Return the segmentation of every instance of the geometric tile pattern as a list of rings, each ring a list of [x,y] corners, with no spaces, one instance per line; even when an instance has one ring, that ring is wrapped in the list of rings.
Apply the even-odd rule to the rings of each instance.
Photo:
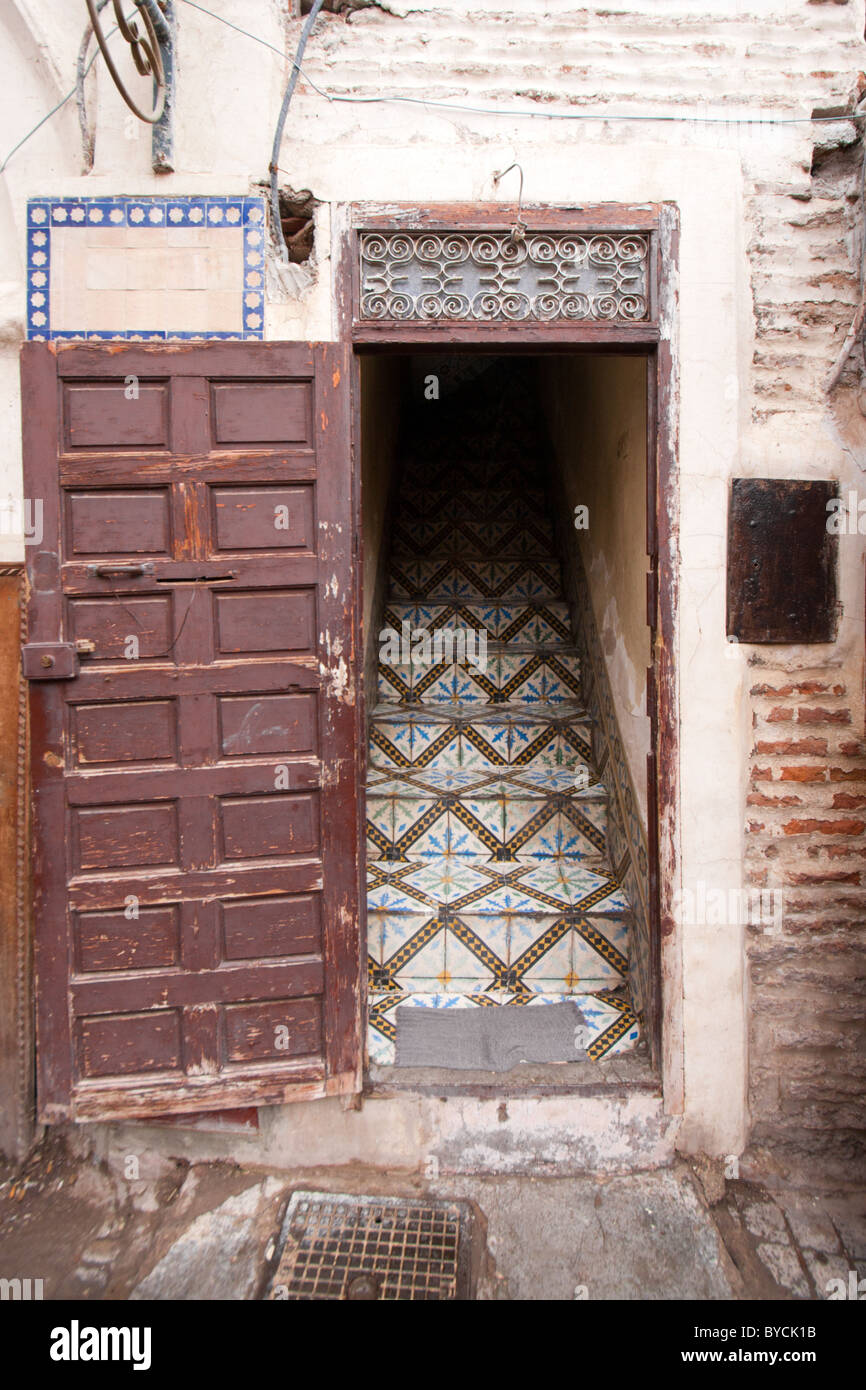
[[[378,703],[371,718],[367,787],[369,1046],[371,1061],[393,1064],[396,1008],[525,1006],[574,999],[588,1025],[587,1054],[595,1059],[633,1049],[640,1033],[628,991],[631,913],[618,870],[609,857],[608,794],[594,761],[595,732],[583,704],[581,665],[562,588],[547,494],[535,481],[541,474],[531,394],[509,389],[504,430],[502,394],[474,383],[446,423],[411,440],[393,527],[389,593],[381,629],[393,639],[380,647]],[[455,638],[472,634],[464,652]]]
[[[646,1001],[652,988],[650,958],[649,863],[646,833],[619,729],[613,696],[593,611],[589,588],[579,551],[576,547],[571,555],[567,578],[573,591],[579,619],[579,645],[584,696],[588,707],[592,732],[592,756],[610,788],[610,798],[606,828],[608,857],[621,867],[622,887],[628,901],[632,920],[629,983],[633,1007],[643,1024]]]

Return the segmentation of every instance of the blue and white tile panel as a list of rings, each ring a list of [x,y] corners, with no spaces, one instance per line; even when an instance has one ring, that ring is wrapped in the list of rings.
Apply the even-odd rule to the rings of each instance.
[[[28,204],[27,227],[27,337],[34,340],[90,340],[179,341],[191,339],[260,340],[264,335],[264,271],[266,224],[264,199],[237,195],[226,196],[75,198],[33,199]],[[122,328],[57,328],[52,325],[52,232],[59,228],[104,229],[204,229],[212,231],[236,229],[243,230],[243,255],[237,269],[237,294],[242,297],[241,330],[232,332],[209,329]]]

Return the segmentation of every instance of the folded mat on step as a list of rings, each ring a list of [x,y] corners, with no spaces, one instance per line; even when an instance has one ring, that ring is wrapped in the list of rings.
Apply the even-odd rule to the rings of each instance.
[[[556,1003],[531,1006],[482,1006],[466,1008],[446,1008],[402,1006],[395,1011],[396,1031],[396,1065],[400,1067],[426,1067],[468,1070],[506,1071],[522,1062],[540,1063],[586,1061],[585,1044],[589,1031],[579,1005],[569,1000]]]

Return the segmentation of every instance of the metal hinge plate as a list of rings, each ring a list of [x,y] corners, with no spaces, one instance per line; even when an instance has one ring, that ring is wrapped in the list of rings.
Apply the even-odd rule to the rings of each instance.
[[[73,643],[29,643],[22,647],[22,668],[25,679],[32,680],[46,680],[69,679],[76,677],[79,669],[78,654]]]

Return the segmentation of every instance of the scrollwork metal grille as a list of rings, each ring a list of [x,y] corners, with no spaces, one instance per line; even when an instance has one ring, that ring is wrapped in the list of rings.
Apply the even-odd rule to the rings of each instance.
[[[360,237],[360,319],[365,320],[447,320],[508,321],[596,320],[640,321],[648,318],[649,236],[634,232],[528,232],[524,240],[515,240],[509,232],[473,232],[456,230],[440,232],[361,232]]]

